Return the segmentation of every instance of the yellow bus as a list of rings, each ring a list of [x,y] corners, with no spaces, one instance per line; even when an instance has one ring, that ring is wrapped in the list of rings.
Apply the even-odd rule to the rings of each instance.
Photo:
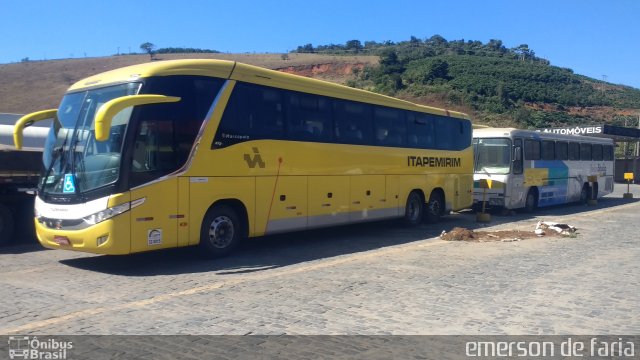
[[[15,147],[21,148],[23,128],[41,119],[54,118],[45,145],[42,176],[35,205],[36,234],[44,247],[107,254],[127,254],[165,248],[199,245],[205,253],[215,257],[230,252],[242,238],[349,223],[400,217],[411,226],[424,219],[434,221],[446,212],[469,207],[472,203],[473,174],[472,125],[465,114],[423,106],[361,90],[230,61],[212,60],[179,60],[147,63],[114,70],[81,80],[70,87],[58,108],[25,115],[14,126]]]

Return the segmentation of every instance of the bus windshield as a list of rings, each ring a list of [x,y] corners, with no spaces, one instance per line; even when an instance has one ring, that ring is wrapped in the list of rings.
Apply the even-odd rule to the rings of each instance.
[[[67,94],[63,99],[58,110],[58,117],[52,125],[46,138],[43,156],[43,172],[41,191],[47,194],[75,194],[92,190],[116,181],[119,175],[122,141],[131,114],[132,108],[125,109],[115,116],[112,122],[109,139],[104,142],[96,142],[94,134],[94,116],[97,109],[103,104],[115,98],[136,94],[140,88],[140,83],[128,83],[118,85]]]
[[[474,138],[474,149],[476,161],[475,164],[475,173],[497,174],[508,174],[510,171],[511,149],[511,140],[504,138]]]

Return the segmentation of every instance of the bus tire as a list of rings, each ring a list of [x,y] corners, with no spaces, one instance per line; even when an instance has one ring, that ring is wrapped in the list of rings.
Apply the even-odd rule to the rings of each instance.
[[[586,205],[591,197],[591,190],[590,186],[586,183],[584,183],[582,188],[580,196],[580,201],[579,199],[580,204],[582,204]]]
[[[224,256],[230,253],[238,244],[242,237],[241,221],[238,215],[231,206],[223,205],[216,205],[208,210],[203,220],[201,227],[200,242],[199,246],[202,251],[202,255],[208,258],[215,258]]]
[[[427,223],[437,223],[440,219],[440,218],[443,213],[444,209],[444,200],[439,192],[433,191],[430,196],[429,201],[426,206],[425,219]]]
[[[14,228],[14,220],[13,215],[11,211],[6,205],[0,204],[0,245],[4,245],[10,243],[12,239]]]
[[[526,196],[524,210],[524,212],[529,213],[531,213],[535,211],[537,207],[538,201],[538,194],[536,189],[534,188],[530,188]]]
[[[408,196],[405,208],[405,214],[403,218],[403,223],[408,226],[415,226],[421,223],[424,212],[424,201],[422,195],[416,191],[412,191]]]

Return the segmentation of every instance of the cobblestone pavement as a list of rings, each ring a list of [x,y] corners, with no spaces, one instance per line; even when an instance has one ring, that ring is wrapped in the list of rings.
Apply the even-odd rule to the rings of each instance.
[[[452,214],[438,224],[406,229],[393,222],[372,223],[249,240],[234,256],[214,261],[200,260],[193,248],[117,257],[43,250],[38,245],[24,244],[0,249],[0,334],[420,334],[640,334],[640,241],[638,233],[640,186],[633,186],[634,200],[620,199],[625,186],[618,185],[615,193],[600,200],[597,206],[572,205],[540,210],[535,216],[520,214],[505,216],[495,215],[489,226],[479,226],[471,213]],[[580,229],[576,238],[541,238],[512,242],[445,242],[436,237],[443,231],[458,226],[491,230],[511,229],[532,230],[539,219],[568,222]]]

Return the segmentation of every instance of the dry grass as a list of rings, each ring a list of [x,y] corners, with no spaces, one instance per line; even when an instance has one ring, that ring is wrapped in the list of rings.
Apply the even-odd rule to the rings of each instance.
[[[96,58],[37,61],[22,63],[0,64],[0,112],[9,113],[26,113],[39,110],[57,107],[64,93],[69,86],[82,78],[102,72],[126,66],[148,62],[150,58],[146,55],[129,55]],[[306,69],[302,72],[305,76],[307,69],[311,69],[309,76],[342,83],[349,78],[350,70],[343,70],[358,66],[377,64],[378,60],[377,56],[339,56],[308,54],[288,54],[289,60],[283,60],[280,54],[160,54],[157,59],[162,60],[193,58],[204,58],[230,60],[236,61],[272,69],[282,69],[289,72],[298,73],[298,69]],[[325,71],[313,71],[317,66],[330,64]]]

